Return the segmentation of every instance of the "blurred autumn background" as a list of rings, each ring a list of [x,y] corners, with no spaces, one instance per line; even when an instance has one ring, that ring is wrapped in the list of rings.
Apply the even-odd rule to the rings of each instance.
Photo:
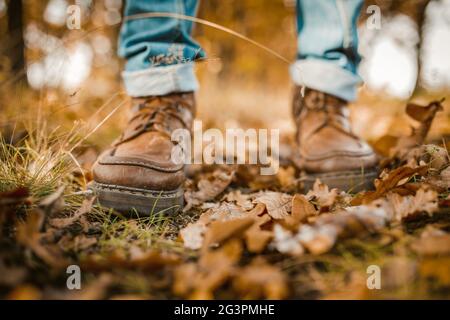
[[[371,0],[366,2],[360,21],[360,51],[364,57],[360,72],[365,82],[353,107],[352,121],[356,132],[366,138],[381,152],[396,143],[395,137],[408,136],[420,123],[416,108],[406,116],[405,107],[408,100],[424,106],[447,97],[440,112],[440,103],[429,105],[425,127],[433,122],[425,146],[413,155],[391,159],[382,179],[396,182],[377,193],[379,198],[395,208],[394,212],[369,206],[353,207],[355,199],[366,205],[360,197],[319,185],[305,195],[301,194],[293,167],[282,168],[274,180],[254,181],[252,172],[200,172],[187,184],[190,192],[204,180],[219,184],[218,193],[199,201],[188,212],[169,218],[156,215],[142,219],[126,219],[97,207],[86,195],[86,184],[91,178],[89,169],[99,152],[118,135],[126,121],[127,109],[120,78],[123,62],[116,57],[117,39],[124,2],[120,0],[0,0],[0,156],[0,295],[11,299],[64,298],[100,299],[105,298],[372,298],[448,298],[450,285],[449,192],[448,146],[450,131],[450,0]],[[295,130],[290,114],[292,87],[286,62],[230,34],[197,24],[194,33],[209,57],[196,65],[201,86],[198,96],[198,116],[207,127],[280,128],[283,140],[288,142]],[[199,17],[232,29],[274,50],[290,61],[296,58],[295,0],[203,0],[200,5]],[[243,235],[230,232],[216,251],[206,247],[199,253],[186,235],[202,228],[196,221],[209,224],[211,211],[220,217],[256,213],[257,223]],[[266,203],[281,197],[288,205],[285,214],[295,211],[295,200],[304,203],[311,215],[296,221],[280,221],[292,229],[285,234]],[[314,243],[301,243],[288,235],[295,225],[315,226],[316,219],[339,231]],[[369,263],[386,264],[386,290],[377,296],[366,289],[366,268]],[[86,274],[84,292],[67,292],[65,267],[70,263],[81,263]],[[81,30],[69,30],[66,25],[68,7],[74,3],[81,8]],[[375,4],[382,10],[381,29],[367,28],[368,7]],[[403,220],[418,213],[431,214],[411,222]],[[359,237],[362,231],[370,231],[369,239]],[[341,242],[342,233],[353,239]],[[197,220],[203,212],[207,218]],[[202,190],[190,193],[198,196]]]
[[[52,116],[52,125],[64,125],[76,120],[87,121],[104,101],[120,90],[120,74],[122,62],[116,57],[117,34],[120,25],[123,3],[119,0],[92,1],[86,0],[12,1],[0,0],[0,22],[1,48],[0,91],[5,97],[1,101],[3,124],[14,118],[35,117],[38,103],[45,105]],[[410,129],[402,115],[404,101],[410,99],[429,101],[430,96],[445,97],[450,89],[450,0],[411,0],[405,1],[367,1],[366,7],[376,3],[382,10],[382,29],[370,30],[364,22],[369,14],[364,8],[360,24],[360,51],[365,58],[360,71],[366,83],[362,89],[353,114],[355,130],[373,142],[385,134],[398,135]],[[252,45],[223,32],[198,24],[195,30],[196,37],[208,54],[208,60],[197,65],[202,86],[199,92],[199,115],[208,125],[221,128],[230,126],[280,128],[287,136],[295,130],[290,118],[291,84],[286,63]],[[295,58],[296,43],[295,0],[259,1],[247,0],[241,1],[228,0],[224,1],[201,1],[199,17],[226,26],[267,46],[291,60]],[[82,11],[82,30],[70,30],[66,27],[67,9],[70,4],[78,4]],[[119,131],[121,127],[111,125],[99,130],[93,138],[104,147]],[[431,133],[431,137],[450,132],[447,112],[440,113]],[[98,122],[115,106],[112,104],[89,121]],[[122,107],[110,123],[118,124],[125,119]],[[26,94],[39,98],[28,104],[22,91],[27,86]],[[11,99],[16,91],[22,99]]]

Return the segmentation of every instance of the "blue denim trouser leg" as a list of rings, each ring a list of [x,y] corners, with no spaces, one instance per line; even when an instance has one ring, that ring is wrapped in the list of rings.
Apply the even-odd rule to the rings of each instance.
[[[293,81],[297,84],[328,93],[348,101],[352,101],[356,99],[358,83],[362,82],[356,71],[360,60],[357,50],[358,45],[357,26],[357,20],[364,0],[297,0],[298,49],[297,61],[292,65],[290,70]]]
[[[328,93],[349,101],[354,100],[360,79],[356,71],[360,58],[357,52],[357,34],[356,23],[363,0],[297,0],[298,10],[298,59],[291,68],[291,75],[295,83]],[[128,60],[123,75],[127,92],[132,96],[162,95],[172,92],[194,91],[199,87],[194,74],[193,60],[206,56],[198,44],[191,38],[192,23],[181,19],[165,18],[147,18],[127,21],[123,24],[120,36],[119,54]],[[191,16],[195,16],[198,0],[127,0],[125,10],[126,17],[147,12],[159,12],[176,13]]]
[[[205,56],[204,52],[191,36],[193,23],[188,21],[171,17],[152,17],[126,20],[121,29],[119,43],[119,55],[127,60],[123,76],[125,87],[130,96],[135,97],[167,94],[173,92],[184,92],[197,90],[198,84],[194,72],[193,61]],[[156,13],[172,13],[190,16],[195,16],[198,5],[198,0],[127,0],[124,15],[126,17],[149,12]]]

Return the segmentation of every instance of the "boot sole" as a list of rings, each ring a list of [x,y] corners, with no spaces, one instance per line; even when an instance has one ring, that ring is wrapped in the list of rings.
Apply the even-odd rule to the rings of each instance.
[[[375,168],[364,171],[359,170],[349,171],[345,171],[330,173],[319,173],[315,174],[307,173],[301,178],[304,184],[305,191],[312,189],[315,182],[318,179],[329,187],[334,188],[351,193],[357,193],[361,191],[368,191],[374,189],[374,181],[378,176],[378,170]]]
[[[113,185],[93,182],[89,188],[94,192],[101,206],[113,209],[123,213],[131,213],[135,211],[139,214],[145,216],[149,216],[160,213],[169,214],[175,214],[184,207],[184,193],[182,188],[172,191],[157,191]]]

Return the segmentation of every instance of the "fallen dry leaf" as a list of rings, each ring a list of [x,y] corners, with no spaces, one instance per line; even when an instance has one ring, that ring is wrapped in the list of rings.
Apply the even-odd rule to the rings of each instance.
[[[430,169],[441,170],[449,164],[449,156],[446,148],[432,144],[427,144],[416,147],[412,149],[404,156],[402,160],[406,162],[406,165],[414,168],[419,166],[423,166],[427,165]]]
[[[207,231],[210,224],[214,221],[225,221],[242,218],[246,216],[246,212],[232,203],[225,203],[225,202],[216,207],[208,210],[200,216],[199,220],[194,223],[190,223],[184,228],[180,230],[180,235],[183,240],[185,247],[190,249],[197,250],[201,248],[203,244],[205,234]]]
[[[319,180],[316,180],[313,186],[313,189],[308,191],[306,198],[310,201],[318,204],[321,208],[321,212],[323,212],[332,206],[336,202],[338,195],[338,190],[336,189],[329,190],[329,187],[323,183]]]
[[[242,217],[246,215],[246,211],[241,208],[233,203],[229,203],[223,202],[216,208],[212,208],[210,211],[209,209],[205,215],[204,213],[204,219],[207,219],[207,221],[226,220],[228,220]]]
[[[251,216],[261,216],[265,211],[266,213],[266,205],[262,203],[258,203],[252,210],[247,213]]]
[[[41,238],[42,234],[40,232],[43,226],[44,220],[44,213],[39,209],[35,209],[27,214],[27,216],[24,222],[18,222],[16,228],[16,238],[19,243],[30,249],[41,259],[48,265],[57,268],[61,268],[67,265],[67,261],[62,257],[62,253],[53,246],[45,246],[41,244]]]
[[[285,223],[291,226],[298,226],[299,223],[304,222],[310,217],[318,215],[318,213],[313,204],[310,203],[304,195],[299,194],[295,194],[292,200],[292,210],[291,215],[285,218]]]
[[[390,191],[398,186],[406,184],[411,178],[417,175],[421,176],[426,175],[429,167],[425,166],[414,168],[406,166],[401,167],[397,168],[388,173],[383,175],[382,179],[375,180],[376,191],[369,191],[361,194],[356,197],[351,201],[352,205],[367,204],[375,200],[380,198],[385,195]]]
[[[0,193],[0,208],[3,208],[9,206],[13,206],[19,204],[26,203],[29,199],[27,198],[31,195],[30,194],[28,189],[24,187],[20,187],[11,191],[1,192]]]
[[[387,195],[387,199],[391,204],[393,208],[394,214],[394,218],[398,221],[415,215],[419,213],[427,213],[430,215],[438,210],[438,195],[434,190],[429,190],[419,189],[415,196],[401,196],[395,193],[391,193]]]
[[[100,300],[105,298],[108,289],[112,284],[114,279],[112,275],[108,273],[103,273],[87,286],[83,287],[79,291],[74,293],[70,298],[74,300]]]
[[[327,300],[364,300],[371,299],[370,294],[376,290],[371,290],[367,288],[367,275],[355,270],[346,275],[342,281],[337,281],[336,285],[331,289],[324,288],[323,290],[328,292],[320,299]]]
[[[263,203],[266,207],[268,214],[274,219],[283,219],[290,215],[292,204],[292,196],[283,193],[267,191],[268,192],[263,192],[257,197],[253,200],[257,203]]]
[[[412,249],[419,254],[425,256],[433,256],[446,255],[450,255],[450,234],[442,233],[436,233],[438,234],[426,235],[422,234],[421,238],[416,240],[412,244]]]
[[[287,282],[286,276],[276,267],[267,263],[263,258],[255,258],[249,265],[242,268],[237,273],[233,280],[233,289],[239,294],[242,299],[265,299],[278,300],[287,298],[289,292]]]
[[[180,263],[180,257],[175,254],[167,252],[154,250],[148,250],[144,251],[135,249],[130,251],[129,255],[119,249],[107,254],[92,254],[80,260],[80,266],[82,270],[96,272],[107,271],[113,269],[128,269],[151,270],[157,270],[169,266],[173,266]]]
[[[174,271],[174,280],[172,289],[175,295],[186,298],[195,299],[212,299],[214,296],[214,291],[226,282],[233,275],[236,265],[240,258],[242,253],[242,248],[241,241],[236,239],[232,239],[216,250],[207,250],[196,263],[189,263],[178,266]]]
[[[441,101],[434,101],[430,103],[426,106],[421,106],[413,103],[409,103],[406,108],[406,113],[420,124],[417,127],[412,129],[412,134],[407,137],[401,137],[398,141],[396,146],[392,150],[392,155],[402,159],[409,151],[411,149],[422,144],[427,136],[430,129],[432,123],[435,117],[437,112],[443,110],[442,104],[444,100],[443,98]]]
[[[288,255],[297,256],[302,255],[305,251],[302,245],[295,235],[290,231],[285,229],[277,223],[274,227],[274,238],[271,244],[275,249],[281,253],[288,254]]]
[[[254,221],[253,217],[244,217],[230,220],[222,221],[215,221],[211,223],[205,234],[203,245],[206,247],[208,247],[214,244],[220,244],[225,241],[232,237],[238,237],[244,233],[249,227],[253,225]]]
[[[25,279],[27,275],[27,271],[24,267],[18,266],[9,266],[5,265],[4,261],[0,257],[0,285],[6,287],[13,287],[19,285]]]
[[[249,216],[250,216],[254,219],[254,223],[249,229],[244,232],[244,238],[248,251],[254,253],[261,253],[266,248],[270,241],[273,237],[273,232],[269,230],[262,229],[263,226],[272,221],[272,219],[267,213],[263,214],[265,211],[265,205],[260,203],[253,210],[249,212]]]
[[[95,200],[95,197],[91,197],[93,198],[85,199],[83,202],[81,206],[73,215],[73,216],[66,218],[54,218],[49,220],[49,224],[54,227],[57,228],[62,229],[67,227],[71,225],[81,218],[81,216],[82,216],[90,212],[92,208],[93,204]]]
[[[191,223],[184,228],[180,230],[180,235],[183,241],[185,247],[189,249],[196,250],[200,249],[203,245],[204,235],[207,229],[205,223],[199,222]]]
[[[383,278],[382,279],[382,287],[388,290],[398,289],[403,286],[409,285],[410,283],[414,281],[417,275],[417,264],[416,262],[405,257],[395,257],[387,262],[382,269]]]
[[[98,240],[96,237],[89,237],[83,234],[75,237],[73,241],[74,243],[74,249],[77,250],[84,250],[97,244]]]
[[[224,191],[229,186],[233,179],[235,174],[235,170],[231,170],[225,171],[226,170],[217,169],[210,175],[200,180],[197,185],[199,191],[189,191],[189,190],[185,192],[185,198],[187,203],[184,209],[185,212],[194,206],[200,205],[204,202],[209,201],[214,199]]]
[[[381,155],[385,157],[390,157],[392,154],[391,150],[397,145],[399,138],[388,134],[388,135],[383,136],[376,141],[373,145],[374,148],[377,153],[377,154]]]
[[[406,112],[410,117],[419,122],[424,123],[422,122],[427,122],[431,120],[435,117],[436,112],[440,111],[444,108],[442,108],[442,103],[444,102],[444,98],[443,100],[437,101],[433,101],[426,106],[423,106],[412,103],[408,103],[406,108]]]
[[[278,181],[280,185],[283,190],[288,190],[295,187],[297,179],[296,180],[295,174],[296,172],[294,167],[290,166],[286,168],[280,167],[276,176]]]
[[[250,195],[244,194],[242,194],[240,190],[234,190],[230,192],[223,198],[228,202],[235,202],[237,206],[238,206],[245,210],[249,210],[253,209],[254,205],[250,199]]]
[[[438,174],[439,175],[427,177],[426,182],[440,189],[445,192],[448,189],[450,189],[450,167],[447,167]]]
[[[295,255],[302,254],[305,249],[315,255],[319,255],[328,252],[335,244],[338,238],[346,238],[359,236],[368,233],[377,232],[383,228],[389,220],[389,214],[384,208],[378,207],[361,206],[357,207],[350,207],[332,214],[325,214],[318,217],[312,225],[306,224],[301,225],[296,233],[289,232],[277,224],[274,228],[274,240],[271,244],[280,252]]]
[[[246,246],[248,251],[252,253],[261,253],[267,246],[273,237],[273,231],[262,230],[258,225],[255,224],[244,233]]]
[[[18,188],[11,191],[4,192],[0,192],[0,237],[2,237],[5,228],[3,226],[7,223],[13,224],[16,220],[17,216],[16,210],[18,206],[23,205],[30,204],[31,202],[29,195],[29,189],[21,187],[23,188]]]
[[[314,228],[307,225],[302,225],[296,237],[299,241],[308,251],[314,255],[319,255],[328,252],[334,245],[336,241],[338,234],[338,226],[331,224],[326,224],[321,226],[317,226]]]

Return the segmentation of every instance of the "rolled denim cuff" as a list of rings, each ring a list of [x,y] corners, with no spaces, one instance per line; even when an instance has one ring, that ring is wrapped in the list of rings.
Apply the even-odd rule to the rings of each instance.
[[[298,85],[321,91],[326,93],[348,101],[356,101],[358,86],[363,82],[360,76],[342,68],[336,64],[322,60],[316,59],[307,59],[305,60],[297,60],[290,68],[290,72],[293,82]]]
[[[134,71],[126,71],[122,72],[122,76],[126,90],[129,96],[134,97],[141,97],[157,95],[163,95],[175,92],[186,92],[198,90],[199,85],[194,70],[194,63],[190,62],[190,63],[177,64],[173,65],[153,67],[144,70]]]

